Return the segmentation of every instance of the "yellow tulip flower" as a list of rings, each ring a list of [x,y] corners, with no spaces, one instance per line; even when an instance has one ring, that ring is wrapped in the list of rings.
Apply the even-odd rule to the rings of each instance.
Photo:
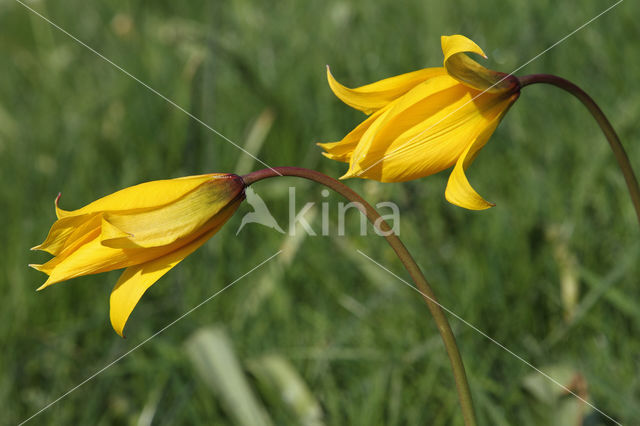
[[[56,256],[44,264],[30,266],[49,275],[48,279],[38,290],[75,277],[126,268],[113,289],[110,298],[110,317],[113,328],[121,336],[128,317],[146,290],[168,271],[212,237],[232,215],[244,198],[244,183],[239,176],[227,174],[207,174],[168,180],[152,181],[124,189],[102,198],[74,211],[65,211],[58,207],[59,195],[55,203],[57,219],[44,242],[32,249],[45,251]]]
[[[342,178],[358,177],[387,182],[400,182],[424,177],[454,166],[444,195],[449,202],[468,209],[481,210],[495,205],[484,200],[469,184],[465,171],[485,144],[509,108],[519,96],[520,84],[514,76],[490,70],[480,65],[464,53],[469,52],[486,57],[481,49],[472,40],[460,35],[442,36],[441,41],[444,58],[444,67],[428,68],[389,78],[354,89],[347,88],[336,81],[327,67],[329,85],[336,96],[348,105],[371,115],[339,142],[317,144],[325,150],[324,155],[331,159],[349,163],[349,169]]]

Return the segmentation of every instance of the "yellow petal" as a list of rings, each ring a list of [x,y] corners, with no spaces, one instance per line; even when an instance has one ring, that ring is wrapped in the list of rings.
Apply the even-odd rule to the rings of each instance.
[[[43,265],[39,270],[48,274],[49,278],[45,282],[38,290],[41,290],[53,284],[80,276],[117,269],[145,262],[162,255],[170,249],[147,249],[143,252],[133,249],[128,250],[116,249],[104,246],[100,242],[100,231],[86,235],[86,239],[66,256],[60,255],[55,257]]]
[[[64,245],[58,250],[54,258],[42,265],[29,265],[42,272],[47,273],[50,277],[38,290],[42,289],[53,283],[54,279],[50,278],[54,270],[62,263],[75,253],[80,248],[96,239],[100,234],[100,228],[101,214],[94,215],[83,215],[83,217],[88,216],[93,217],[86,221],[72,232],[70,236],[64,241]],[[61,281],[61,279],[56,281]]]
[[[40,250],[45,251],[55,256],[61,252],[70,236],[80,227],[87,222],[91,220],[92,216],[90,215],[78,215],[80,216],[66,217],[62,217],[55,222],[51,228],[44,242],[31,248],[31,250]]]
[[[466,176],[465,171],[473,161],[481,148],[485,145],[513,101],[517,98],[517,93],[504,110],[498,113],[472,143],[467,146],[457,162],[449,178],[445,192],[445,198],[451,203],[470,210],[483,210],[495,206],[495,204],[488,202],[476,192],[470,184]]]
[[[342,140],[343,141],[334,142],[318,143],[316,144],[325,150],[325,152],[320,153],[328,159],[349,163],[351,155],[353,150],[357,144],[357,140],[346,141]]]
[[[430,78],[447,73],[443,68],[428,68],[384,79],[371,84],[352,89],[344,86],[334,79],[327,65],[327,77],[330,87],[336,96],[346,104],[367,114],[371,114],[410,90],[418,84]]]
[[[36,270],[41,272],[48,273],[45,267],[45,265],[41,264],[28,264],[28,267],[30,267]],[[39,288],[38,290],[40,290]]]
[[[390,108],[396,101],[393,101],[382,108],[378,110],[361,123],[353,130],[349,133],[339,142],[317,143],[318,146],[322,147],[325,151],[322,155],[333,160],[344,162],[350,162],[351,156],[356,147],[365,133],[374,121],[378,119],[382,113]]]
[[[128,318],[145,291],[166,273],[203,244],[220,228],[221,224],[190,243],[170,253],[146,263],[127,268],[122,274],[111,293],[110,300],[110,320],[115,331],[123,338],[123,330]]]
[[[125,232],[110,222],[105,218],[103,213],[101,216],[101,229],[100,240],[102,244],[110,247],[114,247],[108,243],[114,241],[112,240],[127,239],[133,237],[133,234]]]
[[[483,50],[474,42],[465,36],[459,35],[454,35],[450,36],[441,36],[441,45],[444,56],[445,66],[448,59],[454,55],[465,52],[471,53],[475,53],[486,59],[487,57]]]
[[[152,208],[171,203],[175,201],[204,183],[213,180],[233,180],[234,176],[226,174],[204,174],[206,175],[192,176],[175,179],[152,181],[129,187],[108,195],[74,211],[59,210],[63,217],[109,211],[122,211]]]
[[[181,240],[167,246],[148,248],[112,248],[103,245],[100,240],[100,229],[93,234],[87,235],[87,239],[67,256],[58,256],[41,266],[41,270],[50,276],[38,290],[43,289],[53,284],[81,276],[109,271],[143,263],[162,256],[171,251],[175,250],[189,241]]]
[[[463,153],[456,164],[449,178],[445,193],[445,198],[451,203],[470,210],[483,210],[496,205],[488,202],[477,193],[470,184],[464,172],[466,167],[464,165],[468,158],[474,157],[470,152],[472,150],[478,151],[477,143],[471,143]]]
[[[384,124],[387,117],[390,113],[392,109],[387,109],[381,114],[379,118],[374,121],[364,133],[351,156],[348,171],[339,179],[344,179],[357,176],[358,177],[363,177],[359,175],[364,171],[362,167],[367,159],[366,155],[370,150],[381,126]]]
[[[471,40],[461,35],[441,36],[441,44],[444,56],[444,66],[449,75],[464,84],[475,89],[492,93],[501,93],[509,91],[517,91],[519,86],[515,77],[503,73],[490,70],[484,67],[466,55],[465,52],[475,53],[486,58],[486,56],[480,47]]]
[[[176,201],[158,208],[144,210],[140,212],[132,211],[121,213],[106,213],[104,225],[108,225],[107,229],[103,228],[103,235],[102,244],[111,247],[119,248],[146,247],[156,247],[168,245],[195,232],[223,209],[241,192],[242,184],[234,185],[222,185],[216,180],[208,180]]]

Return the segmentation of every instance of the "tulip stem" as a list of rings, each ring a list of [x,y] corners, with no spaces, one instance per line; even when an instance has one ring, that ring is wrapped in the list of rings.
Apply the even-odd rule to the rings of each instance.
[[[589,95],[576,85],[567,80],[557,76],[546,74],[533,74],[518,78],[522,87],[533,84],[540,83],[553,85],[570,93],[580,100],[593,116],[597,122],[608,141],[624,177],[640,224],[640,189],[639,184],[628,157],[618,136],[607,118],[597,104]]]
[[[292,167],[276,167],[256,171],[242,177],[247,186],[263,179],[284,176],[292,176],[304,178],[321,184],[335,191],[356,205],[391,246],[419,289],[437,325],[438,330],[443,340],[451,364],[463,415],[466,426],[475,426],[476,422],[471,395],[463,363],[454,336],[447,319],[430,286],[417,264],[403,243],[388,224],[373,207],[354,191],[339,181],[314,170]]]

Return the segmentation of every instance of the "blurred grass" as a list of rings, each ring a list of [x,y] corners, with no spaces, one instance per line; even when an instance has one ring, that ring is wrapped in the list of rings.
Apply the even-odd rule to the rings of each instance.
[[[36,294],[44,276],[25,265],[47,260],[46,254],[27,250],[42,240],[54,218],[52,201],[60,190],[64,208],[74,208],[120,188],[148,180],[248,167],[238,150],[14,2],[0,2],[0,191],[3,246],[0,257],[3,308],[0,312],[0,423],[20,422],[278,250],[284,237],[268,228],[248,226],[236,237],[239,214],[215,238],[151,288],[131,317],[126,341],[119,338],[108,325],[108,296],[119,272],[80,278]],[[637,373],[640,331],[638,229],[624,183],[604,139],[581,105],[552,87],[528,87],[468,173],[477,190],[499,206],[487,212],[468,212],[445,203],[443,195],[447,173],[404,184],[348,181],[371,202],[394,200],[402,210],[401,235],[432,283],[442,303],[536,365],[565,365],[585,379],[590,401],[626,425],[640,417],[640,386]],[[323,159],[313,142],[338,140],[363,117],[334,99],[325,82],[325,63],[345,84],[356,85],[441,62],[440,34],[463,33],[478,42],[489,55],[488,67],[510,72],[607,7],[611,3],[593,0],[580,3],[543,1],[369,2],[322,1],[262,3],[238,0],[215,2],[29,2],[36,9],[242,146],[267,107],[275,118],[264,140],[249,144],[268,165],[305,165],[339,177],[345,166]],[[350,217],[348,237],[305,237],[287,261],[255,272],[39,416],[35,424],[234,424],[221,404],[198,378],[183,344],[196,329],[216,322],[225,324],[240,364],[274,354],[291,363],[320,403],[326,424],[462,424],[448,362],[427,309],[416,294],[354,253],[357,247],[403,276],[399,263],[379,237],[357,237],[358,219]],[[612,120],[636,168],[640,168],[640,69],[638,3],[625,2],[520,71],[556,73],[586,88]],[[482,424],[538,424],[539,403],[524,385],[532,370],[452,318]],[[288,215],[287,185],[297,185],[300,204],[326,201],[315,185],[284,178],[255,187],[283,225]],[[571,269],[578,286],[573,316],[562,303],[563,264],[558,262],[558,247],[576,262]],[[271,418],[287,421],[286,407],[262,396]],[[557,229],[564,229],[561,240],[549,236]],[[251,299],[255,283],[264,291]],[[591,415],[592,424],[603,424],[602,419]],[[335,210],[338,198],[327,198]],[[322,226],[317,213],[312,226]]]

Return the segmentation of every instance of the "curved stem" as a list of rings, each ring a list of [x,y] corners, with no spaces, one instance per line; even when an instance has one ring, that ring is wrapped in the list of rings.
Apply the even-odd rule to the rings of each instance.
[[[476,421],[469,387],[461,357],[452,331],[445,315],[425,277],[407,249],[388,224],[371,205],[355,192],[341,182],[319,172],[302,168],[290,167],[276,167],[253,172],[242,177],[247,186],[263,179],[282,176],[292,176],[304,178],[321,184],[335,191],[356,205],[391,246],[413,279],[422,295],[437,325],[438,330],[443,340],[452,367],[461,407],[466,426],[476,425]]]
[[[578,86],[563,78],[547,74],[533,74],[518,78],[522,87],[529,85],[538,83],[549,84],[560,88],[570,93],[580,100],[596,120],[608,141],[615,157],[624,176],[624,177],[640,224],[640,189],[638,182],[627,155],[616,133],[611,124],[602,111],[592,98]]]

